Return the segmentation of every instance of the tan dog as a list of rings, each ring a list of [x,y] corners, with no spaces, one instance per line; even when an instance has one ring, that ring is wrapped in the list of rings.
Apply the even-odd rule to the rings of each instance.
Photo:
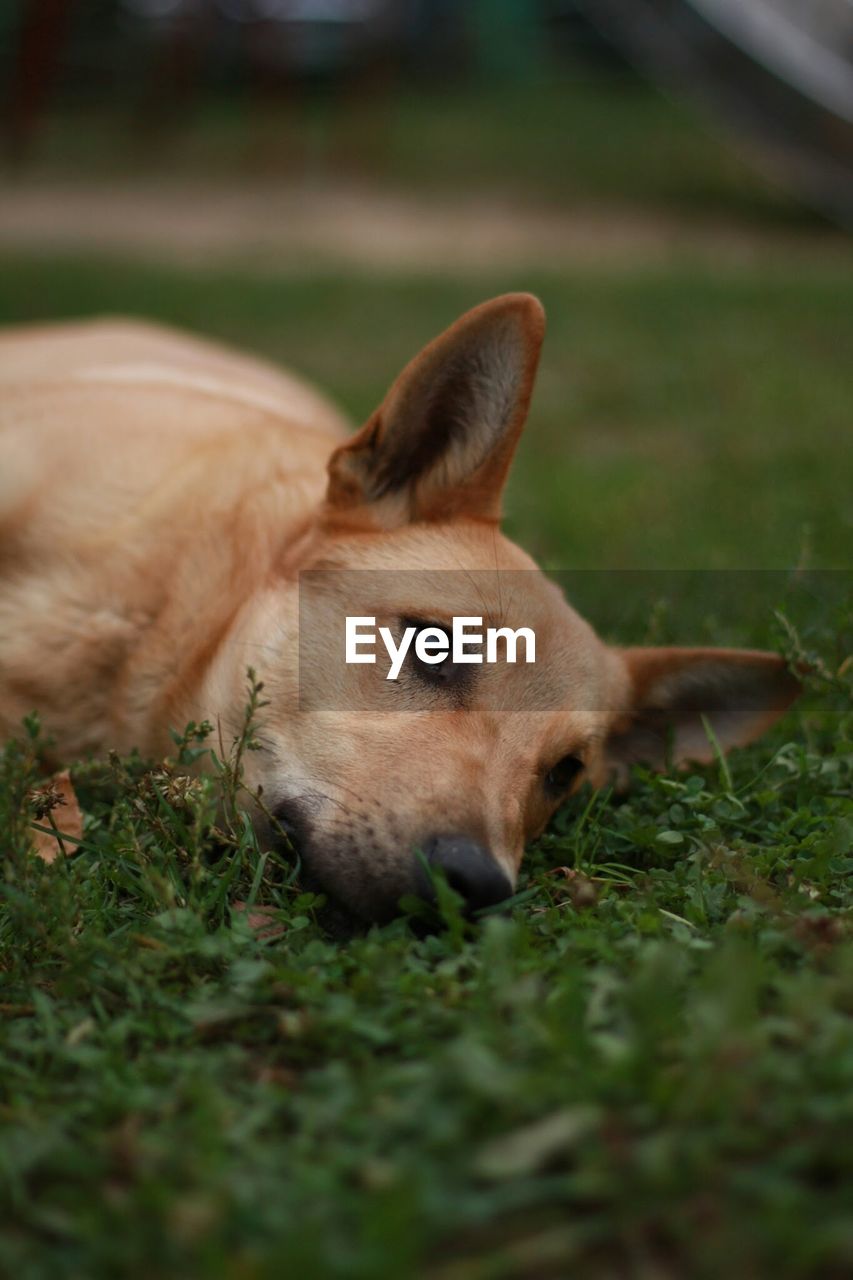
[[[415,849],[442,868],[473,909],[502,899],[513,887],[524,847],[584,778],[598,785],[621,763],[710,758],[705,714],[724,748],[750,741],[782,713],[799,691],[780,657],[742,650],[610,649],[498,528],[502,491],[528,408],[544,328],[543,309],[530,295],[507,295],[470,311],[407,366],[365,428],[349,439],[338,411],[295,378],[203,342],[139,323],[102,322],[10,332],[0,343],[0,737],[13,733],[25,713],[38,709],[63,761],[110,748],[156,755],[170,749],[169,728],[207,717],[229,736],[241,723],[249,665],[266,681],[261,750],[248,758],[249,780],[293,833],[310,880],[363,919],[384,918],[420,880]],[[386,681],[381,666],[341,667],[342,635],[314,624],[311,671],[329,674],[327,701],[307,709],[299,694],[299,574],[325,569],[337,612],[370,613],[397,634],[407,621],[443,624],[472,605],[471,582],[482,617],[536,631],[536,662],[462,668],[452,661],[429,668],[412,656],[397,682]],[[365,569],[372,588],[369,608],[355,597]],[[524,589],[507,592],[507,574]]]

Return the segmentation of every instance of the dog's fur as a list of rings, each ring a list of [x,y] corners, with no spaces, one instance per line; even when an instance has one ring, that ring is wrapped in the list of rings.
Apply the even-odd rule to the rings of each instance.
[[[11,735],[27,712],[38,710],[63,760],[111,748],[154,755],[170,750],[170,728],[207,717],[229,737],[241,721],[249,665],[266,681],[261,750],[248,756],[249,781],[293,829],[309,873],[325,890],[364,919],[384,918],[414,882],[414,850],[439,833],[467,837],[488,851],[513,884],[524,847],[582,778],[598,784],[621,762],[710,757],[704,713],[724,748],[750,741],[783,712],[799,689],[780,657],[749,651],[608,648],[498,527],[502,490],[528,408],[544,327],[541,305],[529,295],[506,295],[467,313],[405,368],[376,413],[354,437],[333,405],[295,378],[204,342],[144,324],[108,321],[12,331],[0,339],[0,735]],[[483,667],[459,690],[437,688],[427,710],[411,698],[412,681],[394,686],[395,712],[338,704],[311,711],[299,706],[298,573],[317,566],[333,570],[406,570],[407,599],[381,602],[389,626],[412,614],[429,622],[470,610],[470,601],[409,596],[437,570],[491,574],[478,614],[536,631],[537,663]],[[502,595],[501,574],[528,569],[518,602]],[[382,678],[379,668],[357,667],[359,686]],[[576,778],[554,766],[568,756],[583,763]],[[529,700],[532,688],[555,696]]]

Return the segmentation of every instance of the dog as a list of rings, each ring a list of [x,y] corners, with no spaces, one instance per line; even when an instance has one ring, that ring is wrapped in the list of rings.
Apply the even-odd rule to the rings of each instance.
[[[201,340],[143,323],[105,320],[11,330],[0,341],[0,738],[14,734],[24,714],[37,710],[63,762],[112,749],[163,757],[173,745],[169,731],[206,719],[226,736],[238,731],[245,705],[247,667],[263,679],[266,704],[257,720],[261,750],[246,754],[246,782],[266,803],[254,816],[262,840],[280,823],[299,851],[306,880],[362,922],[393,916],[402,895],[422,889],[425,865],[440,868],[472,913],[511,896],[524,848],[583,781],[598,786],[637,760],[661,770],[751,741],[777,719],[797,696],[800,685],[777,654],[723,648],[614,648],[603,642],[524,552],[500,533],[502,493],[529,407],[544,331],[543,307],[528,294],[508,294],[468,311],[410,362],[366,424],[354,434],[332,402],[296,377]],[[388,636],[430,628],[440,636],[475,603],[477,615],[535,633],[536,660],[473,668],[447,655],[433,665],[409,653],[393,682],[379,663],[343,667],[341,634],[327,620],[346,611],[386,624]],[[299,580],[318,582],[307,622]],[[305,697],[307,669],[314,673],[313,702]],[[358,583],[370,583],[370,602],[359,598]]]

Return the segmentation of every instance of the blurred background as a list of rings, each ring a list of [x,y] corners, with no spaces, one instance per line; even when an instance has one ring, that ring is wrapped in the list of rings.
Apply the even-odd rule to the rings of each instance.
[[[401,364],[461,310],[507,288],[532,288],[546,302],[551,326],[537,396],[509,499],[511,530],[552,566],[826,567],[850,562],[853,296],[849,233],[853,217],[853,6],[848,0],[427,0],[6,0],[1,7],[0,320],[10,323],[107,312],[139,313],[194,328],[286,362],[317,379],[358,419],[368,414]]]

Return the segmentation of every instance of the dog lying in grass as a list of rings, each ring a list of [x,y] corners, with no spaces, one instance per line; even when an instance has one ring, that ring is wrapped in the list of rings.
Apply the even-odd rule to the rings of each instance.
[[[265,704],[256,727],[261,748],[245,756],[246,784],[263,797],[254,816],[263,840],[284,829],[300,853],[306,879],[363,921],[388,918],[402,895],[423,888],[425,864],[439,868],[473,911],[510,896],[525,846],[584,779],[597,786],[636,760],[661,768],[751,741],[787,709],[800,688],[780,657],[756,651],[609,647],[499,528],[502,492],[529,406],[544,330],[543,308],[532,296],[513,293],[465,314],[405,367],[368,423],[354,435],[329,401],[288,373],[169,330],[120,320],[16,330],[0,338],[0,736],[12,735],[24,714],[38,710],[61,762],[110,749],[162,757],[172,746],[171,729],[208,719],[220,741],[240,731],[249,666],[263,679]],[[434,644],[472,610],[483,620],[535,633],[535,661],[476,666],[411,645],[393,681],[378,662],[343,666],[343,616],[367,616],[391,638],[430,632]],[[308,617],[299,579],[315,583]]]

